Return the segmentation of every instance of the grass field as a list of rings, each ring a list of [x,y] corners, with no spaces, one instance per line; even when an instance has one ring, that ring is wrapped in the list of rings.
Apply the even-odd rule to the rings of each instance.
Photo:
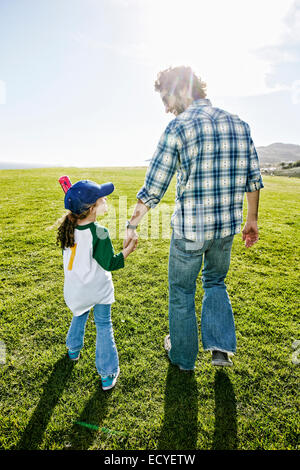
[[[73,181],[88,178],[99,182],[110,181],[115,182],[116,190],[110,197],[111,215],[119,213],[119,198],[129,207],[135,204],[137,192],[143,183],[146,168],[52,169],[0,170],[1,198],[1,257],[0,338],[2,346],[2,363],[0,367],[0,449],[107,449],[111,450],[172,449],[237,449],[244,450],[299,449],[299,364],[292,360],[296,340],[300,340],[299,323],[299,225],[300,179],[265,176],[259,215],[260,241],[250,249],[244,248],[240,233],[235,237],[230,270],[226,281],[235,317],[237,336],[237,352],[232,369],[216,369],[210,364],[211,356],[200,348],[195,374],[181,372],[168,362],[163,347],[163,339],[168,330],[168,285],[167,281],[169,238],[140,238],[138,249],[127,259],[125,269],[113,272],[116,300],[112,309],[115,338],[119,353],[121,372],[116,388],[108,392],[101,391],[95,365],[95,326],[91,315],[87,324],[85,344],[79,363],[73,364],[66,359],[65,337],[72,317],[63,300],[63,275],[61,251],[55,244],[56,231],[48,228],[64,213],[62,191],[56,179],[67,173]],[[199,326],[203,291],[199,276],[196,298]],[[175,178],[161,203],[174,204]],[[117,253],[122,247],[118,224],[113,242]],[[94,425],[94,430],[79,426],[77,421]]]

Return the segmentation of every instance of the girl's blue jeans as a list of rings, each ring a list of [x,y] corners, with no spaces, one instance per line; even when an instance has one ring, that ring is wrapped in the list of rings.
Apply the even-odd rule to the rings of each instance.
[[[111,318],[111,304],[97,304],[93,307],[94,313],[94,320],[96,327],[96,366],[98,373],[102,376],[112,375],[117,373],[119,365],[118,354],[115,343]],[[89,310],[80,316],[73,316],[66,340],[66,345],[69,350],[74,351],[79,351],[83,348],[84,342],[85,327],[89,314]]]
[[[204,290],[204,294],[202,302],[201,323],[201,330],[202,342],[204,350],[217,350],[234,353],[236,349],[236,341],[234,319],[230,301],[224,281],[230,266],[231,249],[234,236],[230,236],[220,239],[210,240],[202,242],[188,240],[183,238],[177,240],[173,232],[170,245],[169,264],[169,323],[171,347],[169,357],[172,363],[179,365],[185,369],[194,369],[198,350],[198,330],[195,306],[196,281],[204,258],[204,264],[202,272],[202,283]]]

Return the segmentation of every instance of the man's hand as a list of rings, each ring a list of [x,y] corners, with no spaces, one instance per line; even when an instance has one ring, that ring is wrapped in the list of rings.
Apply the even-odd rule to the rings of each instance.
[[[258,234],[258,230],[257,221],[246,221],[246,223],[242,231],[242,237],[245,242],[245,246],[248,248],[250,247],[257,242],[259,238]]]
[[[138,240],[138,235],[136,231],[136,230],[131,229],[127,228],[125,238],[123,244],[123,249],[127,248],[127,247],[130,243],[132,240],[136,240],[136,245]]]
[[[139,199],[136,205],[132,216],[130,220],[129,219],[130,224],[134,226],[138,226],[145,214],[148,212],[149,208],[140,200]],[[126,231],[125,238],[123,243],[123,247],[124,249],[128,246],[131,241],[132,240],[136,240],[136,244],[137,244],[138,236],[137,231],[133,229],[127,228]]]
[[[130,239],[130,240],[125,248],[123,248],[123,254],[125,260],[135,249],[136,249],[138,241],[137,239]]]
[[[131,252],[135,251],[136,248],[138,243],[138,239],[136,238],[134,238],[130,240],[126,248],[124,249],[127,250],[131,253]]]

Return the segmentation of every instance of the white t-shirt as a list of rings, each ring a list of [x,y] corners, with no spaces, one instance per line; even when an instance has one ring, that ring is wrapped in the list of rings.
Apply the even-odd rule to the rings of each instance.
[[[111,271],[119,269],[124,267],[124,258],[122,252],[116,255],[114,254],[114,250],[110,239],[108,230],[96,223],[91,223],[86,225],[76,227],[74,235],[75,237],[75,245],[71,248],[65,248],[63,251],[63,259],[65,280],[64,285],[64,299],[74,316],[78,316],[88,311],[96,304],[110,304],[115,301],[114,292],[114,288]]]

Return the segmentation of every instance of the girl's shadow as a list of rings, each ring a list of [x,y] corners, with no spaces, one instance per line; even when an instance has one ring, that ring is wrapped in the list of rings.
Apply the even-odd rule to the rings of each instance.
[[[20,440],[17,444],[16,448],[20,450],[33,450],[38,449],[43,439],[44,434],[55,407],[71,375],[74,366],[74,362],[70,361],[66,355],[59,359],[54,366],[52,373],[44,387],[43,393],[37,406]]]
[[[79,418],[70,431],[68,438],[70,442],[68,446],[68,450],[88,450],[99,432],[97,427],[101,428],[101,424],[105,416],[111,392],[103,392],[99,384],[98,385],[97,389],[91,399],[87,403]],[[85,425],[90,425],[90,428]]]
[[[69,360],[66,355],[57,361],[49,378],[43,389],[43,393],[37,406],[16,447],[17,450],[36,450],[40,448],[45,432],[54,410],[64,390],[71,375],[75,363]],[[78,421],[93,425],[97,428],[101,423],[105,415],[110,394],[109,392],[102,392],[99,383],[97,389],[79,417]],[[83,450],[89,448],[95,438],[98,429],[89,429],[81,426],[75,423],[68,434],[68,439],[70,443],[67,448],[70,449]]]

